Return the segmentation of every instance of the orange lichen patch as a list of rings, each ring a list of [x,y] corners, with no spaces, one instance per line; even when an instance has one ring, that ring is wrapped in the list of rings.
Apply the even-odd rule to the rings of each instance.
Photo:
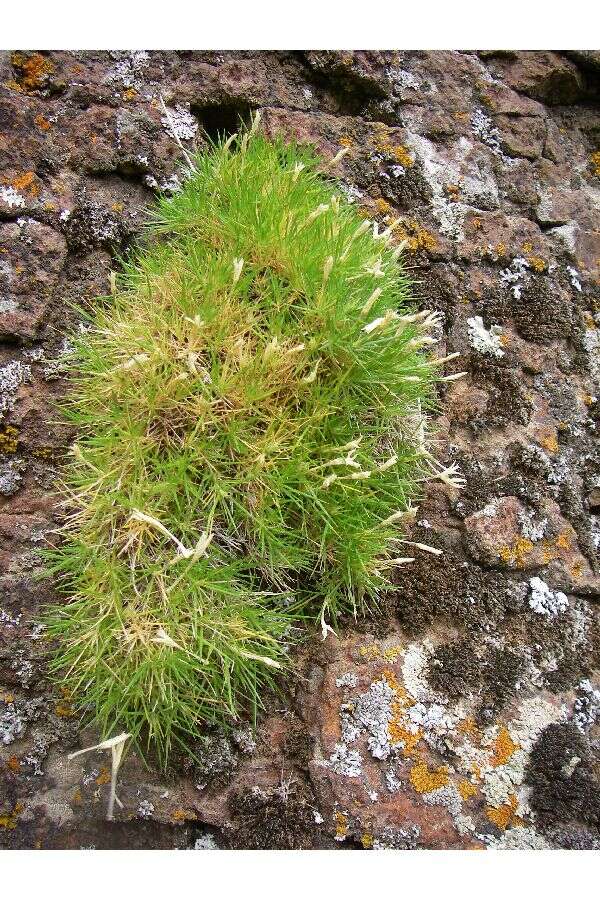
[[[397,145],[393,147],[393,154],[396,158],[399,164],[405,168],[409,168],[413,166],[414,161],[409,152],[407,148],[403,145]]]
[[[596,329],[596,324],[592,314],[589,310],[585,310],[582,315],[583,320],[586,328],[594,330]]]
[[[174,821],[179,822],[197,819],[197,815],[193,811],[180,808],[172,811],[171,817]]]
[[[393,149],[389,136],[389,128],[383,123],[375,123],[373,127],[374,134],[372,139],[375,146],[379,151],[392,155]]]
[[[52,62],[41,54],[36,52],[30,55],[24,54],[20,52],[13,52],[11,55],[11,64],[18,74],[17,79],[11,86],[17,85],[15,89],[23,90],[27,92],[36,90],[41,88],[46,78],[54,72],[55,68]]]
[[[600,178],[600,151],[596,151],[590,157],[593,168],[593,173],[595,176]]]
[[[457,728],[460,732],[478,740],[481,740],[481,733],[475,721],[472,717],[467,717],[459,722]]]
[[[544,565],[545,565],[558,558],[559,554],[560,555],[555,545],[552,544],[548,539],[544,539],[544,540],[540,542],[540,547],[542,551],[542,561]]]
[[[67,703],[57,703],[55,706],[55,714],[62,718],[68,718],[74,716],[74,711],[71,705]]]
[[[477,217],[473,217],[471,225],[472,224],[473,228],[478,230],[482,228],[482,222],[481,218]]]
[[[508,335],[504,333],[504,334],[500,335],[499,340],[502,346],[506,346],[510,343],[510,339]]]
[[[14,702],[15,698],[14,694],[8,693],[0,693],[0,700],[1,700],[7,704],[10,704]]]
[[[531,242],[527,241],[522,244],[522,249],[525,254],[531,254],[533,250],[533,246]]]
[[[505,804],[500,807],[496,808],[491,807],[487,808],[486,813],[488,819],[500,829],[505,830],[512,816],[512,809],[509,804]]]
[[[516,826],[522,824],[522,820],[516,814],[518,803],[516,796],[513,793],[509,798],[509,802],[497,807],[487,807],[486,812],[487,818],[501,830],[505,830],[510,825]]]
[[[499,242],[496,246],[495,249],[496,255],[501,256],[506,256],[507,252],[507,248],[505,244],[503,242]]]
[[[463,800],[467,801],[468,800],[477,793],[477,788],[470,782],[466,780],[462,780],[458,785],[457,788]]]
[[[78,787],[72,797],[72,802],[77,805],[83,802],[83,799],[81,791]]]
[[[531,255],[533,256],[528,256],[528,261],[531,267],[537,272],[543,272],[547,268],[547,264],[545,260],[538,256]]]
[[[400,683],[394,671],[390,669],[384,669],[382,674],[388,685],[396,694],[398,698],[406,699],[407,696],[406,692]]]
[[[437,246],[437,242],[435,238],[432,234],[422,227],[414,220],[405,220],[395,231],[397,238],[401,241],[406,241],[408,249],[414,252],[420,250],[431,251],[435,250]]]
[[[461,111],[457,111],[453,113],[453,118],[454,118],[459,121],[463,121],[467,119],[469,114],[466,112]]]
[[[394,645],[386,648],[383,648],[381,652],[383,657],[386,661],[391,663],[395,662],[398,658],[403,652],[403,647],[400,645]]]
[[[36,174],[32,171],[28,171],[14,179],[11,183],[13,188],[18,191],[27,191],[34,197],[39,194],[39,187],[36,182]]]
[[[121,202],[114,202],[111,206],[111,210],[114,212],[122,212],[124,208],[124,204]]]
[[[374,842],[374,838],[372,834],[366,831],[361,837],[361,843],[364,849],[372,849]]]
[[[525,563],[526,557],[533,549],[533,544],[529,539],[519,536],[512,546],[504,546],[498,552],[500,558],[507,564],[516,568],[522,568]]]
[[[39,447],[41,448],[36,448],[31,451],[31,455],[39,459],[47,459],[51,458],[52,454],[52,448],[46,447]]]
[[[514,742],[507,728],[503,725],[499,731],[494,743],[494,752],[491,761],[492,766],[497,767],[505,764],[510,758],[516,750],[520,749],[519,745]]]
[[[428,793],[443,787],[447,785],[449,780],[447,767],[443,766],[436,770],[429,770],[426,763],[419,763],[410,770],[409,777],[414,789],[419,793]]]
[[[365,660],[370,662],[379,659],[381,655],[381,651],[379,647],[375,644],[369,644],[371,645],[366,645],[359,648],[359,655]]]
[[[460,192],[460,188],[459,185],[451,183],[444,185],[444,190],[447,195],[450,199],[454,201],[458,201]]]
[[[123,100],[127,101],[131,101],[137,97],[137,92],[132,86],[124,92],[122,96]]]
[[[339,146],[350,148],[354,145],[354,139],[349,136],[342,136],[339,140]]]
[[[386,200],[382,198],[378,198],[375,203],[376,209],[378,214],[382,216],[386,216],[390,215],[392,211],[392,207]]]
[[[19,772],[20,768],[20,762],[18,758],[14,755],[7,760],[6,765],[11,771],[15,773]]]
[[[0,454],[11,454],[17,452],[18,442],[18,429],[13,426],[8,425],[3,427],[0,431]]]
[[[388,724],[388,734],[391,744],[397,744],[402,742],[403,746],[402,751],[404,757],[408,758],[413,755],[419,743],[423,737],[423,733],[421,729],[417,729],[415,733],[409,731],[402,725],[402,720],[404,709],[399,703],[395,702],[392,705],[393,717]]]
[[[414,161],[407,147],[403,145],[393,145],[390,138],[389,131],[389,127],[382,123],[376,123],[373,127],[373,135],[372,142],[378,151],[389,156],[394,156],[397,162],[405,168],[409,168],[414,165]]]
[[[11,812],[0,816],[0,828],[4,828],[8,830],[12,830],[16,828],[17,818],[23,808],[21,803],[17,802],[14,806]]]
[[[558,452],[559,447],[557,438],[556,433],[552,433],[542,437],[540,440],[540,444],[550,453],[554,453]]]
[[[348,820],[346,815],[340,812],[336,812],[334,817],[335,823],[335,836],[337,840],[344,840],[348,833]]]
[[[583,568],[581,562],[575,562],[570,569],[571,575],[575,578],[580,578],[583,573]]]
[[[558,536],[556,540],[556,547],[563,550],[571,550],[571,540],[568,534],[562,531]]]
[[[97,785],[102,786],[102,785],[110,783],[111,779],[111,775],[109,770],[106,766],[102,766],[99,775],[95,779]]]

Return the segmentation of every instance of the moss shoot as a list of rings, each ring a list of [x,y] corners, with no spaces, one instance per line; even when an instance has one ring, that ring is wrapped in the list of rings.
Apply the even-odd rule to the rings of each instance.
[[[83,712],[98,723],[105,737],[125,728],[143,751],[153,748],[164,765],[173,746],[188,750],[206,723],[224,723],[258,709],[264,691],[288,665],[287,653],[304,620],[320,621],[324,635],[342,614],[357,615],[389,587],[394,567],[408,561],[410,548],[398,542],[422,480],[442,473],[426,448],[425,418],[439,361],[426,355],[436,314],[410,312],[409,281],[402,269],[392,227],[381,232],[345,200],[311,151],[257,135],[254,128],[198,156],[180,194],[158,201],[141,248],[120,274],[113,296],[101,299],[76,342],[69,397],[63,411],[79,433],[63,475],[69,508],[60,545],[50,553],[49,570],[69,599],[49,613],[49,630],[56,643],[53,670]]]

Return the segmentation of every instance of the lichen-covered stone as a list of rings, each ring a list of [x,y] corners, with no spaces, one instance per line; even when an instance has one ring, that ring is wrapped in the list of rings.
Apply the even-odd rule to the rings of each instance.
[[[598,849],[599,499],[599,422],[600,177],[597,51],[167,52],[158,51],[28,52],[0,53],[0,777],[0,846],[7,847],[465,848]],[[436,482],[428,486],[408,539],[443,551],[441,556],[411,547],[416,561],[396,575],[396,590],[369,619],[344,622],[337,637],[310,632],[281,698],[264,698],[268,712],[224,735],[210,735],[193,758],[176,758],[167,778],[128,755],[119,773],[119,820],[107,826],[104,817],[110,763],[102,751],[67,762],[67,752],[95,743],[96,734],[80,734],[68,698],[51,689],[46,679],[46,643],[35,621],[41,606],[53,599],[51,584],[39,580],[39,547],[51,540],[58,517],[54,472],[73,437],[56,419],[54,401],[68,390],[65,372],[71,349],[65,334],[79,323],[75,309],[110,291],[110,270],[141,230],[147,204],[158,191],[177,191],[183,157],[160,98],[176,118],[176,135],[189,152],[261,108],[264,130],[311,143],[327,158],[349,149],[335,171],[348,197],[382,225],[396,217],[408,264],[416,266],[416,303],[444,315],[439,354],[462,351],[445,373],[467,370],[467,377],[440,390],[437,451],[445,465],[458,464],[467,481],[461,492]]]

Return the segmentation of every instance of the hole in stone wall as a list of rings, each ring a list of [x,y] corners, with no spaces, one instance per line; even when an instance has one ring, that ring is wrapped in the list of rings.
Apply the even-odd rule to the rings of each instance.
[[[198,118],[201,126],[211,140],[216,140],[223,136],[227,137],[239,130],[241,122],[249,126],[252,111],[255,107],[243,100],[229,99],[222,102],[203,105],[192,105],[192,111]]]

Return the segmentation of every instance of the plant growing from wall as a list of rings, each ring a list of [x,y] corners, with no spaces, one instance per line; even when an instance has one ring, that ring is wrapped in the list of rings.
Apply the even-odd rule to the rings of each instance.
[[[52,668],[76,702],[97,720],[105,738],[122,728],[144,749],[152,747],[164,765],[173,746],[189,749],[205,723],[226,722],[260,705],[261,694],[287,665],[288,647],[305,619],[320,620],[324,635],[342,614],[359,614],[389,588],[394,567],[409,560],[401,530],[422,481],[430,477],[452,478],[452,470],[441,470],[427,449],[425,417],[440,363],[426,354],[437,315],[409,310],[409,282],[393,243],[393,227],[381,231],[344,200],[334,182],[319,172],[320,160],[306,149],[261,137],[253,129],[216,145],[193,160],[193,169],[180,194],[159,201],[140,249],[125,267],[112,296],[100,302],[77,338],[65,415],[79,432],[63,477],[70,504],[61,544],[50,553],[49,569],[69,599],[49,613],[49,630],[57,645]]]

